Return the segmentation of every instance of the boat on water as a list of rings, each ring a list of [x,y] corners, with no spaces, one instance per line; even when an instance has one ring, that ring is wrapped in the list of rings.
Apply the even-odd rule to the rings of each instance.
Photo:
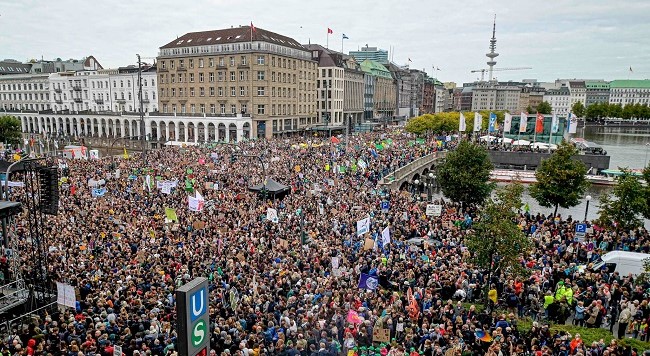
[[[531,184],[537,182],[534,171],[506,170],[496,169],[491,172],[491,180],[498,182],[510,182],[517,181],[524,184]],[[587,175],[586,178],[592,185],[611,186],[616,185],[615,175]]]

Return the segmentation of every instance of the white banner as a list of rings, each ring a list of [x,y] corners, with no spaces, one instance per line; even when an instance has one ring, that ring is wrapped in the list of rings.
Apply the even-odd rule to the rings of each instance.
[[[466,119],[462,112],[460,113],[459,124],[459,132],[465,132],[466,130]]]
[[[56,282],[57,286],[57,304],[69,307],[74,308],[76,307],[76,303],[75,288],[70,285],[64,283]]]
[[[511,129],[512,121],[512,115],[508,113],[505,113],[504,126],[503,130],[504,130],[505,133],[509,133]]]
[[[278,223],[279,219],[278,218],[278,214],[276,209],[271,208],[267,208],[267,217],[266,215],[267,220],[271,221],[274,223]]]
[[[427,204],[426,211],[426,215],[429,216],[441,216],[442,208],[442,206],[441,205],[431,204]]]
[[[205,202],[203,198],[197,190],[196,195],[196,197],[194,197],[188,196],[188,209],[191,211],[195,212],[199,212],[203,210]]]
[[[481,131],[482,127],[482,119],[483,121],[481,114],[477,113],[475,113],[474,122],[474,132],[478,132]]]
[[[369,216],[361,220],[357,221],[357,236],[360,236],[370,231],[370,218]]]
[[[382,244],[384,247],[389,244],[390,244],[391,240],[390,234],[390,230],[388,226],[382,231]]]

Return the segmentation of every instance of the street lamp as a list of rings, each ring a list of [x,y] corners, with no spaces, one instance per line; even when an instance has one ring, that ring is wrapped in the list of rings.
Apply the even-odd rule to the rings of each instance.
[[[414,179],[415,188],[415,192],[419,194],[420,185],[419,187],[420,182],[417,178],[415,181]]]
[[[585,197],[587,202],[586,205],[584,220],[585,222],[587,221],[587,217],[589,208],[590,200],[593,198],[589,195],[588,195]]]
[[[428,191],[427,189],[428,196],[428,200],[431,201],[432,197],[433,184],[434,178],[434,174],[431,172],[430,172],[427,179],[428,181]]]

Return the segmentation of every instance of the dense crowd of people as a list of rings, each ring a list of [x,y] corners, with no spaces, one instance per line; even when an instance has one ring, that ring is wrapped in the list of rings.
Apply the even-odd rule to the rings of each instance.
[[[650,310],[646,286],[629,276],[578,268],[596,261],[601,254],[616,249],[646,252],[650,249],[650,236],[644,228],[621,235],[595,226],[585,240],[574,240],[574,219],[521,212],[519,224],[533,242],[533,249],[522,252],[521,263],[529,275],[514,277],[502,270],[491,278],[474,264],[463,240],[478,217],[476,210],[435,196],[442,209],[440,216],[426,216],[426,198],[408,191],[390,191],[380,184],[390,173],[420,157],[455,147],[450,137],[432,137],[422,141],[398,130],[392,132],[359,134],[342,143],[330,138],[258,140],[229,145],[165,148],[148,152],[145,163],[137,155],[131,159],[67,160],[63,165],[59,215],[48,217],[45,232],[49,246],[47,263],[50,279],[71,285],[78,291],[76,307],[49,312],[11,330],[0,347],[1,355],[113,355],[118,345],[124,355],[176,355],[178,346],[175,289],[199,276],[209,279],[210,355],[586,355],[595,356],[633,354],[617,341],[585,343],[580,336],[551,331],[548,323],[568,323],[616,331],[618,337],[636,337],[647,341]],[[273,192],[254,192],[248,188],[272,179],[287,186],[288,191],[274,197]],[[14,236],[27,252],[31,248],[24,219],[19,219]],[[29,280],[34,262],[30,253],[23,253],[20,273]],[[199,196],[204,199],[201,211],[190,211],[187,198]],[[10,199],[25,199],[25,188],[10,187]],[[357,234],[357,222],[370,217],[369,232]],[[166,193],[156,182],[175,181],[176,186]],[[377,279],[377,285],[359,283],[361,274]],[[477,307],[484,303],[487,285],[491,305],[486,312]],[[532,320],[530,331],[522,327],[523,321]],[[175,216],[166,214],[166,208],[175,209]],[[5,280],[16,278],[7,270]],[[278,219],[269,217],[274,209]],[[261,155],[265,170],[257,159]]]

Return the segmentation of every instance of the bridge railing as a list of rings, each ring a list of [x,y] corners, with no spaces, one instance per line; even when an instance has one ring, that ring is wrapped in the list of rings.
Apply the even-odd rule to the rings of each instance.
[[[380,185],[388,185],[394,182],[399,181],[406,177],[410,175],[414,172],[425,166],[427,166],[433,163],[438,159],[446,157],[446,151],[437,151],[433,153],[419,158],[398,169],[394,172],[384,177],[380,183]]]

